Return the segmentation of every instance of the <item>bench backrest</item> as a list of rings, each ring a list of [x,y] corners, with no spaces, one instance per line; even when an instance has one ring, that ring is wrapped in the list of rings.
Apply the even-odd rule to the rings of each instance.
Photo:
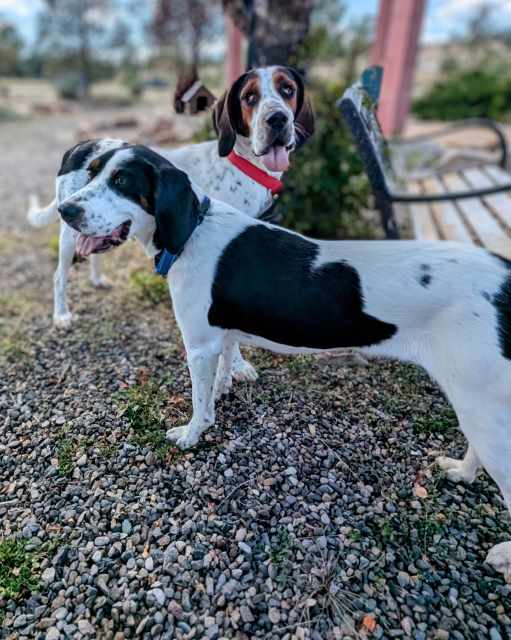
[[[376,116],[376,112],[383,73],[382,67],[374,66],[365,70],[360,81],[348,88],[344,93],[339,103],[342,116],[353,136],[362,160],[374,194],[378,200],[387,200],[396,187],[396,178],[391,164],[389,147],[384,137]]]

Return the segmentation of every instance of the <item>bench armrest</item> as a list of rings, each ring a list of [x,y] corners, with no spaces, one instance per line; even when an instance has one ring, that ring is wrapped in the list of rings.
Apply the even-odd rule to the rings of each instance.
[[[422,134],[401,140],[400,139],[399,144],[404,145],[411,143],[426,141],[451,134],[455,131],[467,128],[477,128],[490,129],[495,135],[499,144],[500,157],[499,158],[499,166],[505,169],[509,155],[507,141],[505,133],[502,127],[496,121],[486,118],[471,118],[455,122],[434,132]]]
[[[414,203],[427,202],[436,202],[447,201],[471,198],[477,198],[508,191],[511,192],[511,182],[489,187],[456,192],[450,192],[434,194],[390,193],[390,199],[394,202]]]

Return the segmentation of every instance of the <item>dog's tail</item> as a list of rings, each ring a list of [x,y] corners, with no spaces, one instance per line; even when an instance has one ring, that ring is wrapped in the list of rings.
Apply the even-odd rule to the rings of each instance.
[[[28,220],[33,227],[42,227],[47,225],[57,218],[57,201],[56,197],[46,208],[41,208],[38,198],[34,193],[29,196],[29,206],[27,214]]]

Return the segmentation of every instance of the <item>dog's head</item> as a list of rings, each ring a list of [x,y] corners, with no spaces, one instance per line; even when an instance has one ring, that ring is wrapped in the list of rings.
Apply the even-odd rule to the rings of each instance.
[[[173,254],[178,253],[196,226],[199,209],[199,203],[186,174],[176,168],[165,159],[146,147],[136,145],[109,151],[94,159],[88,166],[89,182],[60,204],[59,212],[64,221],[80,233],[76,247],[77,253],[82,256],[104,251],[111,247],[120,245],[129,237],[136,237],[147,247],[151,240],[158,249],[166,248]]]
[[[234,147],[238,135],[248,138],[252,153],[260,159],[269,171],[280,172],[287,170],[289,163],[289,153],[302,144],[313,134],[314,120],[310,101],[306,95],[302,76],[293,68],[276,66],[256,69],[243,74],[219,100],[215,106],[213,117],[213,123],[219,139],[219,156],[226,157]]]

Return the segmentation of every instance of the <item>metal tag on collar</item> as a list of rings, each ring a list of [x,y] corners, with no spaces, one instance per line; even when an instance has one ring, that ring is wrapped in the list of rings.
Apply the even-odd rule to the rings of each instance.
[[[161,253],[156,257],[155,269],[155,273],[162,276],[162,277],[166,277],[173,263],[174,263],[178,256],[170,253],[167,249],[163,249]]]

